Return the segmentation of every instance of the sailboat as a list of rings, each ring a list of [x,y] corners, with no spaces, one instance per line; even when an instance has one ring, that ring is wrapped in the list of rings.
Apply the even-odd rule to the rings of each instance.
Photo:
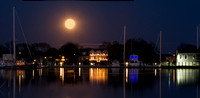
[[[125,38],[126,30],[126,26],[124,24],[124,48],[123,55],[124,53],[123,58],[123,63],[125,67]],[[110,65],[114,67],[120,66],[120,64],[118,60],[113,60],[112,64]]]
[[[16,61],[16,51],[15,38],[15,7],[13,7],[13,54],[3,54],[3,60],[1,62],[0,67],[9,66],[14,66]]]
[[[0,67],[9,66],[14,66],[19,65],[17,66],[22,65],[26,65],[24,60],[16,60],[16,42],[15,37],[16,39],[15,33],[16,35],[15,30],[15,13],[16,15],[15,9],[15,5],[13,8],[13,54],[3,54],[3,59],[0,63]]]

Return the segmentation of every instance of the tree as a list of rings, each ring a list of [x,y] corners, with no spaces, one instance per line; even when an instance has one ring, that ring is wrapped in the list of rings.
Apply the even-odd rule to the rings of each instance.
[[[136,39],[138,40],[134,39],[129,39],[128,41],[127,39],[126,46],[126,58],[130,58],[128,57],[133,54],[137,54],[138,55],[138,59],[143,62],[146,63],[153,63],[157,61],[158,61],[158,54],[155,52],[158,50],[154,50],[154,45],[151,43],[147,43],[145,40],[141,39]]]
[[[46,43],[35,43],[31,45],[31,49],[30,49],[34,57],[37,57],[44,56],[44,53],[50,48],[52,47],[48,44]]]
[[[78,57],[77,53],[78,54],[79,45],[78,44],[68,43],[67,43],[62,46],[61,46],[60,50],[59,48],[61,55],[63,55],[67,58],[65,59],[68,59],[68,64],[70,64],[77,63]]]
[[[112,42],[114,43],[107,42],[103,42],[102,45],[99,46],[100,49],[104,49],[108,51],[108,55],[109,61],[117,60],[121,62],[123,62],[123,45],[116,41]]]
[[[31,54],[28,49],[28,47],[31,47],[25,43],[20,43],[22,44],[17,44],[16,47],[16,55],[18,59],[20,59],[24,58],[29,61],[33,59],[32,58]]]
[[[56,58],[59,58],[59,51],[55,48],[50,48],[45,52],[45,56],[49,58],[49,61],[54,62]]]

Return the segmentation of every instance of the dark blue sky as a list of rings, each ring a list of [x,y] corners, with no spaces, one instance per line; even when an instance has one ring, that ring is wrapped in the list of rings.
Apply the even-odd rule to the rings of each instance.
[[[196,45],[196,29],[198,24],[200,24],[200,0],[140,0],[120,2],[99,2],[95,1],[91,2],[87,1],[49,1],[30,2],[19,0],[0,0],[0,44],[3,44],[8,41],[12,39],[12,6],[15,5],[19,17],[25,33],[28,43],[43,42],[47,42],[52,46],[57,48],[67,42],[75,42],[85,46],[89,46],[98,45],[104,41],[118,41],[122,42],[123,25],[127,25],[127,39],[132,38],[142,38],[150,42],[156,43],[159,35],[159,31],[162,30],[163,32],[163,50],[166,54],[169,51],[174,52],[177,46],[181,43],[187,43]],[[72,18],[76,20],[77,24],[76,28],[74,30],[70,31],[64,28],[64,21],[68,18]],[[23,38],[18,22],[16,23],[17,31],[17,43],[24,42]]]

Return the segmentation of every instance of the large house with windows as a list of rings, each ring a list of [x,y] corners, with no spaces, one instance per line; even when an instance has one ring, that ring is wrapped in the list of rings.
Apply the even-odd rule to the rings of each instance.
[[[199,50],[185,51],[178,51],[177,49],[176,54],[176,66],[200,66],[200,51]]]
[[[99,50],[96,51],[92,50],[89,52],[89,59],[90,65],[102,64],[106,64],[108,61],[108,51],[104,50],[103,51]]]

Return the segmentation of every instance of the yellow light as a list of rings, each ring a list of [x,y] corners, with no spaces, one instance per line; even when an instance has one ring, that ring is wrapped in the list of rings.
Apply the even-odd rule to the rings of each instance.
[[[60,68],[60,79],[62,80],[62,84],[64,84],[64,75],[65,71],[64,73],[64,68]]]
[[[67,70],[67,73],[74,73],[74,70]]]
[[[90,65],[95,65],[92,63],[90,63]]]
[[[60,66],[64,65],[62,64],[64,63],[60,62]]]
[[[79,68],[79,78],[81,75],[81,68]]]
[[[61,61],[65,61],[65,57],[63,55]]]
[[[21,52],[18,53],[21,54]]]
[[[172,55],[175,57],[175,54]]]
[[[129,63],[127,62],[125,64],[127,67]]]
[[[47,57],[44,57],[44,59],[47,59]]]
[[[72,19],[67,19],[65,22],[65,27],[68,29],[73,29],[75,26],[76,25],[74,20]]]
[[[128,68],[126,68],[126,83],[128,83]]]
[[[32,72],[33,78],[34,80],[34,69]]]

